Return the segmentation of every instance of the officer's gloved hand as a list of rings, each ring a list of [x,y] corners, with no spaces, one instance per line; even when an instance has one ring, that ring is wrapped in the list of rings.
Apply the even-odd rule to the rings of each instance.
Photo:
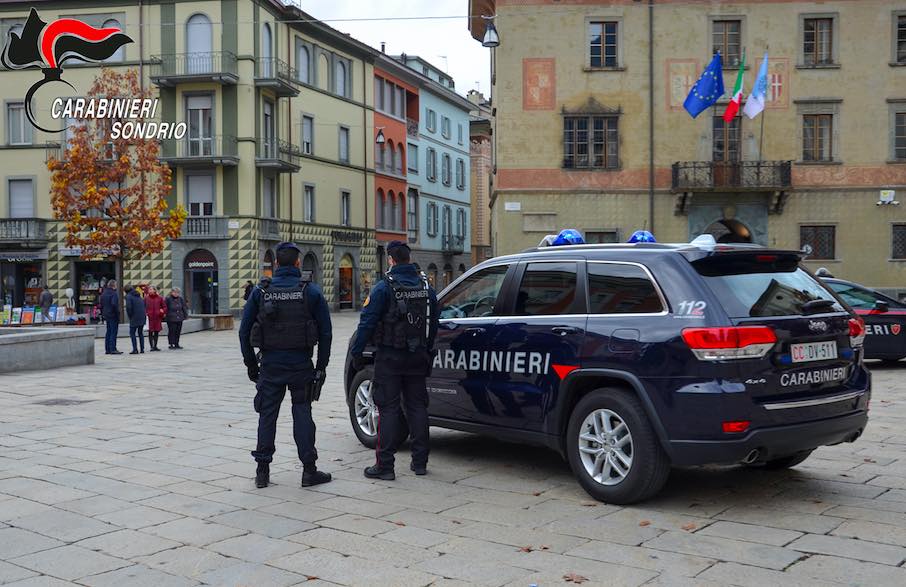
[[[366,365],[364,356],[360,354],[352,355],[352,364],[355,370],[358,371],[362,370]]]
[[[259,378],[260,373],[260,369],[258,364],[247,364],[247,371],[249,380],[253,382],[257,382]]]

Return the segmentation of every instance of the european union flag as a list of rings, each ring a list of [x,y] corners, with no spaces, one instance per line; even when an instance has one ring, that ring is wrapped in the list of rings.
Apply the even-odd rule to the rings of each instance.
[[[699,79],[693,86],[684,103],[684,108],[694,118],[703,111],[713,105],[724,93],[722,66],[720,53],[717,53]]]

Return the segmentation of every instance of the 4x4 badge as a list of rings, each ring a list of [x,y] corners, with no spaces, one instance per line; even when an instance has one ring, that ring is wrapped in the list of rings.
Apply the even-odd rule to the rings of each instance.
[[[808,325],[810,330],[814,332],[825,332],[828,328],[828,324],[823,321],[810,320]]]

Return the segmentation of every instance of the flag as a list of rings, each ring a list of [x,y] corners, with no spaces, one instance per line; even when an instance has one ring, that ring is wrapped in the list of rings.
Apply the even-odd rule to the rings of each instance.
[[[743,51],[743,54],[733,92],[730,102],[728,104],[723,116],[725,122],[731,122],[738,114],[742,97],[742,91],[744,75],[745,61],[745,54]]]
[[[764,110],[767,91],[768,65],[768,52],[766,51],[762,61],[751,93],[747,100],[744,108],[744,112],[749,119],[753,119]]]
[[[684,108],[694,118],[703,111],[714,104],[724,93],[723,77],[720,53],[718,51],[699,79],[693,86],[684,103]]]

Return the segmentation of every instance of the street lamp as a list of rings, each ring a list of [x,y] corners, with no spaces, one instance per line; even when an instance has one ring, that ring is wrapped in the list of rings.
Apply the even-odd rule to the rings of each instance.
[[[486,22],[486,30],[482,42],[482,46],[488,48],[495,48],[499,46],[500,42],[499,35],[493,22],[495,16],[486,16],[482,15],[482,17]]]
[[[383,131],[383,127],[377,127],[378,129],[378,133],[375,139],[375,143],[379,145],[383,145],[386,141]]]

